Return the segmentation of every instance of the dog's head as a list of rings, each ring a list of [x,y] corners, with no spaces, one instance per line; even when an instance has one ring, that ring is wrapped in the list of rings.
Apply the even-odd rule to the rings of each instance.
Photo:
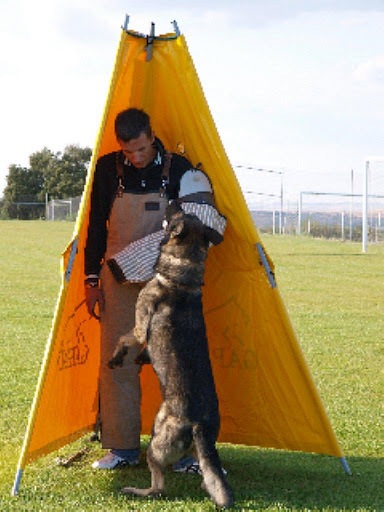
[[[192,214],[185,213],[183,209],[176,203],[171,203],[167,209],[165,217],[165,235],[160,245],[160,253],[155,267],[156,273],[166,278],[172,285],[177,287],[181,284],[186,290],[194,289],[192,290],[200,289],[203,283],[206,259],[210,242],[215,241],[214,230],[204,225],[198,217]]]
[[[173,239],[181,241],[187,237],[196,239],[200,238],[206,243],[207,248],[210,243],[217,245],[223,241],[222,235],[217,231],[203,224],[199,218],[195,215],[185,213],[182,208],[179,202],[172,200],[166,209],[164,221],[164,225],[167,235],[166,239]]]

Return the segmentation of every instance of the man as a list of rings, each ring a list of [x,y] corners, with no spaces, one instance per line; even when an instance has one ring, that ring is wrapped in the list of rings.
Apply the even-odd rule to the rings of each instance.
[[[142,110],[131,108],[119,113],[115,120],[115,135],[121,150],[101,157],[97,163],[92,189],[88,233],[85,251],[85,291],[87,308],[93,316],[100,317],[101,331],[100,404],[101,435],[102,447],[110,450],[105,456],[93,464],[94,469],[113,469],[125,464],[137,465],[139,461],[141,424],[140,411],[141,392],[139,375],[141,367],[134,361],[140,349],[130,350],[121,368],[110,370],[107,365],[120,336],[127,333],[134,325],[135,304],[142,284],[132,283],[123,285],[117,282],[104,262],[132,242],[161,229],[163,215],[169,200],[178,197],[181,176],[193,165],[181,155],[167,153],[159,139],[155,137],[148,115]]]

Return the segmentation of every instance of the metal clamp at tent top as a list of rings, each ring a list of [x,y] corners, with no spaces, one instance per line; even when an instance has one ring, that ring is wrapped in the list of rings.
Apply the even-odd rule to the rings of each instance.
[[[126,15],[125,21],[122,29],[128,34],[134,37],[143,38],[147,40],[147,43],[145,48],[147,55],[145,60],[150,61],[152,56],[153,42],[156,40],[162,40],[164,41],[177,39],[180,35],[180,31],[177,23],[175,20],[171,22],[173,25],[175,35],[161,36],[155,36],[155,23],[151,22],[150,34],[146,35],[135,31],[128,30],[129,20],[129,15]]]

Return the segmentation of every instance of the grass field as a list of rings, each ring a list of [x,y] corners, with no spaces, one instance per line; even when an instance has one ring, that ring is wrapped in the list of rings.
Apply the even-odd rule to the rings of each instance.
[[[347,458],[353,474],[347,477],[336,459],[326,456],[261,449],[254,447],[219,445],[220,453],[236,498],[236,510],[277,511],[384,511],[384,418],[383,409],[384,385],[384,245],[370,246],[367,254],[362,255],[360,244],[304,238],[263,236],[264,245],[275,263],[277,283],[337,436]],[[125,468],[115,472],[95,472],[89,465],[101,452],[99,447],[85,438],[26,467],[18,497],[10,495],[28,417],[59,288],[59,256],[72,235],[73,223],[2,221],[0,225],[0,298],[2,307],[0,329],[1,356],[0,375],[0,511],[118,511],[132,510],[213,511],[214,507],[199,488],[199,477],[169,473],[168,499],[153,502],[129,500],[119,494],[119,489],[127,484],[146,485],[150,478],[144,462],[136,469]],[[70,469],[57,466],[56,457],[70,454],[87,445],[91,451]]]

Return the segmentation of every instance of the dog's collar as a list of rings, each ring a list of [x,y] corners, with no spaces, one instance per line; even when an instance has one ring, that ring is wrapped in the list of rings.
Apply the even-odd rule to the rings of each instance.
[[[200,285],[194,286],[190,286],[180,283],[177,282],[171,279],[167,278],[163,275],[159,273],[156,273],[155,276],[158,281],[164,286],[168,288],[172,286],[176,286],[183,289],[193,291],[196,293],[201,293],[201,287],[203,284],[202,282]]]

